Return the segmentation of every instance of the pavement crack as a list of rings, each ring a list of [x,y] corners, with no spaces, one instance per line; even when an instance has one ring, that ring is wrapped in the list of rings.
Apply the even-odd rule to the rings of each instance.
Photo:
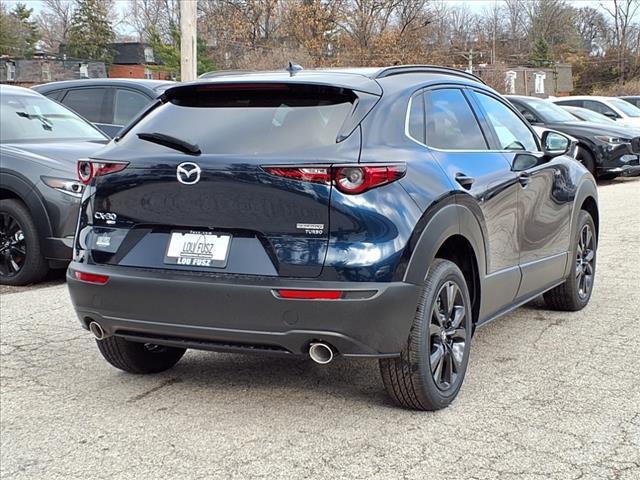
[[[178,378],[171,378],[150,389],[149,389],[142,393],[130,398],[127,403],[134,403],[141,400],[150,395],[164,388],[183,381]]]

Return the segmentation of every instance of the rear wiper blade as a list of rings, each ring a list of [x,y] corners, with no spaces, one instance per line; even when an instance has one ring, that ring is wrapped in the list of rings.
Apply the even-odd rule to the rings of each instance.
[[[39,120],[42,124],[43,129],[50,131],[54,130],[53,129],[53,123],[45,117],[41,115],[37,114],[30,114],[26,112],[21,111],[17,111],[16,114],[21,117],[31,120],[35,119]]]
[[[140,139],[161,145],[192,155],[201,155],[201,150],[197,144],[193,144],[172,136],[155,132],[153,133],[138,133],[137,135]]]

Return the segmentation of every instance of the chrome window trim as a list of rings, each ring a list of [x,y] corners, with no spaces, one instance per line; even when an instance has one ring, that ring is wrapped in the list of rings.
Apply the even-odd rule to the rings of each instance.
[[[421,91],[414,93],[409,99],[405,115],[405,126],[404,133],[407,138],[421,146],[425,147],[431,150],[441,152],[466,153],[522,153],[539,154],[544,153],[541,151],[513,150],[507,150],[485,149],[481,150],[461,149],[443,149],[431,146],[412,137],[409,132],[409,122],[411,106],[414,97],[425,92],[422,89]],[[537,133],[534,132],[537,139],[538,137]],[[426,109],[425,114],[426,116]]]

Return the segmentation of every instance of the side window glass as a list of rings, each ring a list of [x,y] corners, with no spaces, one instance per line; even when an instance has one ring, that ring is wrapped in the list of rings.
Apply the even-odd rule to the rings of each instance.
[[[125,89],[117,89],[115,95],[114,124],[123,126],[128,124],[137,114],[149,104],[151,100],[143,94]]]
[[[44,94],[46,97],[58,102],[60,102],[61,99],[66,91],[64,90],[58,90],[54,91],[48,92]]]
[[[538,151],[538,146],[534,135],[524,122],[509,108],[501,102],[487,95],[475,91],[475,96],[486,113],[487,119],[492,126],[497,135],[499,143],[500,150],[520,150],[533,152]]]
[[[414,139],[422,143],[425,143],[425,121],[424,106],[423,93],[415,94],[411,99],[410,110],[409,109],[408,131],[409,135]]]
[[[430,146],[435,148],[455,150],[487,150],[488,146],[475,116],[461,90],[457,89],[439,89],[425,93],[426,107],[426,143]]]
[[[83,88],[79,89],[70,89],[64,99],[62,103],[83,117],[91,122],[102,122],[102,112],[104,100],[106,93],[106,89],[100,88],[94,88],[86,89]]]
[[[534,113],[530,110],[522,106],[518,105],[514,105],[520,112],[529,123],[541,123]]]
[[[617,118],[618,116],[613,110],[604,104],[600,102],[595,101],[587,100],[584,107],[602,114],[613,118]]]

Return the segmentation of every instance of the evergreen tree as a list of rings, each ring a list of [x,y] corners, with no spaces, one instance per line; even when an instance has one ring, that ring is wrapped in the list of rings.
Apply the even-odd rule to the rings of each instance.
[[[180,62],[181,58],[180,50],[181,36],[179,29],[175,24],[170,27],[170,38],[168,42],[164,40],[157,30],[151,28],[148,33],[149,42],[158,58],[160,59],[162,66],[156,68],[162,70],[167,70],[171,72],[175,72],[178,79],[181,68]],[[197,41],[197,73],[200,74],[210,71],[215,70],[215,66],[206,49],[206,42],[198,36]]]
[[[16,19],[6,11],[4,4],[0,2],[0,55],[6,55],[10,56],[19,54],[21,42],[17,34],[18,27]]]
[[[108,4],[102,0],[77,0],[77,6],[72,17],[67,52],[71,57],[102,61],[108,64],[112,63],[115,53],[110,45],[115,39],[115,33],[111,23],[107,19],[108,13]]]
[[[20,39],[22,52],[20,52],[21,55],[28,57],[32,56],[36,42],[39,40],[39,35],[38,28],[35,21],[31,20],[33,9],[27,8],[26,4],[21,3],[17,3],[11,13],[11,14],[17,21],[19,25],[19,30],[18,35]]]
[[[549,67],[554,64],[549,45],[544,37],[538,37],[533,46],[530,56],[530,62],[533,67]]]

